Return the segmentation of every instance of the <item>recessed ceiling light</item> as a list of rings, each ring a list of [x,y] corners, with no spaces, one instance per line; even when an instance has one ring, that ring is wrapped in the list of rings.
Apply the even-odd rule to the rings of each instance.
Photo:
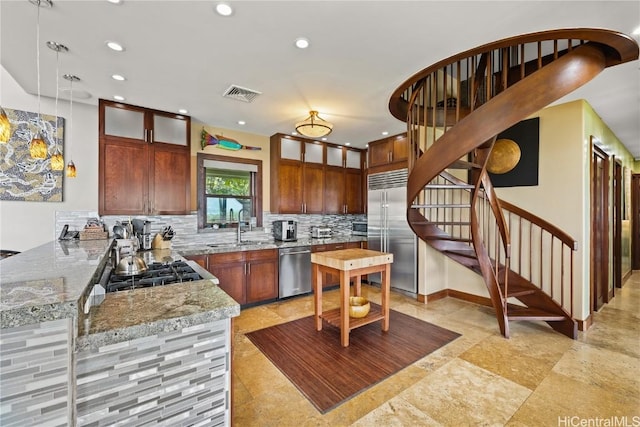
[[[389,132],[387,131],[383,131],[382,134],[383,135],[385,136],[389,134]]]
[[[301,49],[304,49],[308,47],[309,45],[310,44],[308,39],[303,37],[302,37],[295,39],[295,46]]]
[[[113,4],[121,4],[122,2],[122,0],[106,0],[109,2]]]
[[[218,3],[215,7],[216,12],[220,15],[223,16],[229,16],[233,14],[233,10],[231,6],[229,4],[225,3]]]
[[[297,135],[299,134],[295,131],[292,131],[291,134],[293,135]]]
[[[323,141],[327,141],[327,139],[328,138],[325,137],[321,138]]]
[[[240,119],[237,123],[240,125],[245,125],[246,123],[245,121],[241,120]]]
[[[633,30],[632,34],[635,35],[640,35],[640,26],[638,27],[637,27]]]
[[[124,47],[120,44],[116,42],[112,41],[107,41],[106,44],[109,48],[115,51],[121,52],[124,51]]]
[[[350,142],[346,142],[345,144],[346,146],[350,146],[352,144]]]
[[[114,99],[118,101],[123,101],[126,99],[122,96],[118,95],[114,95],[113,98]]]
[[[186,109],[180,109],[177,111],[181,114],[187,114],[188,112],[188,110]]]
[[[123,76],[118,74],[114,74],[110,77],[112,77],[112,79],[119,81],[123,81],[127,79]]]

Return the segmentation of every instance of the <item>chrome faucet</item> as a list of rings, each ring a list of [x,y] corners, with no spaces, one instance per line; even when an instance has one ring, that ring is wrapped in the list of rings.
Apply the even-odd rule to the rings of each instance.
[[[237,243],[240,244],[242,239],[241,240],[242,226],[242,214],[244,213],[245,209],[243,208],[239,210],[238,215],[238,226],[237,231],[238,229],[237,236]]]

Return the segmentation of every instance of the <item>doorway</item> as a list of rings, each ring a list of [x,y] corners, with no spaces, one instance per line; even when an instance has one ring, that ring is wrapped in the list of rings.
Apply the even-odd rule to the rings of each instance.
[[[591,303],[592,311],[598,311],[603,305],[609,301],[609,288],[608,284],[609,274],[609,223],[608,219],[609,195],[609,157],[603,150],[596,146],[597,139],[591,136],[591,226],[592,231],[591,238]]]
[[[632,234],[631,238],[632,250],[632,270],[640,270],[640,174],[633,174],[631,180],[631,213]]]
[[[614,201],[613,212],[613,285],[609,293],[609,299],[614,297],[616,288],[622,288],[623,281],[622,272],[622,218],[623,213],[622,198],[624,189],[623,186],[623,167],[620,160],[615,159],[613,164],[614,170],[613,175],[614,179],[613,184],[613,199]]]

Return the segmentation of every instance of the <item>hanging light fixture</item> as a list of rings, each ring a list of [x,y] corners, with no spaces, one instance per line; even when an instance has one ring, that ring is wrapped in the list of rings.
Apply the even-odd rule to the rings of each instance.
[[[70,103],[69,126],[69,141],[68,148],[69,154],[71,151],[72,130],[73,122],[73,82],[80,81],[80,78],[74,75],[66,74],[62,77],[70,82]],[[75,178],[77,173],[75,163],[70,159],[67,165],[66,172],[66,176],[70,178]]]
[[[332,130],[334,124],[329,123],[318,116],[318,111],[312,110],[309,117],[303,121],[296,124],[295,127],[297,132],[305,136],[316,138],[317,137],[321,137],[329,134]]]
[[[0,105],[0,143],[6,143],[10,140],[11,134],[11,125],[7,115],[4,109]]]
[[[59,88],[59,52],[68,52],[68,48],[62,44],[52,41],[48,41],[47,46],[56,52],[56,87],[55,110],[55,126],[54,137],[55,147],[54,152],[51,158],[51,170],[60,171],[64,170],[64,158],[57,143],[58,133],[58,110]]]
[[[29,148],[31,157],[35,159],[42,159],[46,158],[48,151],[47,146],[42,136],[42,122],[40,104],[41,91],[40,90],[40,6],[52,7],[52,3],[51,0],[29,0],[32,4],[36,5],[38,9],[37,14],[36,37],[37,84],[38,106],[38,117],[37,130],[30,143]]]

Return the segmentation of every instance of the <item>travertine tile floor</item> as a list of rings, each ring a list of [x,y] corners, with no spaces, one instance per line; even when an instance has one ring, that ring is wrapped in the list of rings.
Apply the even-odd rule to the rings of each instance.
[[[640,425],[640,273],[634,273],[621,290],[616,288],[616,297],[594,316],[594,325],[575,341],[555,332],[543,322],[511,322],[511,339],[501,337],[493,312],[488,308],[451,298],[423,304],[401,294],[392,293],[391,308],[463,334],[458,339],[369,389],[323,416],[306,399],[246,337],[244,333],[313,314],[312,298],[307,296],[243,310],[234,323],[233,394],[233,425],[238,426],[444,426],[570,426]],[[324,293],[325,307],[338,307],[338,291]],[[364,286],[363,293],[374,302],[379,302],[378,289]]]

